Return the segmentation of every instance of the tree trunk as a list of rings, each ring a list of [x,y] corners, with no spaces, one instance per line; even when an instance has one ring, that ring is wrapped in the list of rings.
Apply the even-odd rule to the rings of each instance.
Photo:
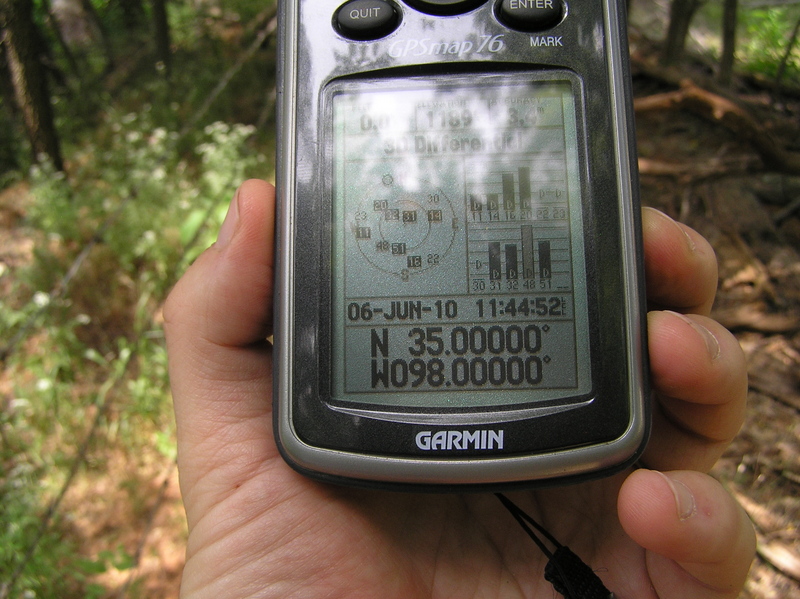
[[[170,33],[168,23],[166,8],[166,0],[152,0],[153,19],[154,31],[158,60],[163,66],[165,77],[169,79],[171,72],[171,50]]]
[[[718,75],[720,83],[725,86],[729,86],[731,82],[734,62],[736,41],[737,16],[738,0],[725,0],[722,27],[723,39],[719,75]]]
[[[145,21],[145,12],[142,0],[117,0],[116,3],[121,11],[122,17],[122,21],[126,31],[131,32],[138,30]]]
[[[52,33],[56,40],[70,67],[71,74],[75,80],[79,80],[81,75],[81,71],[74,53],[65,39],[60,25],[54,14],[50,0],[42,0],[41,6],[45,14],[45,24],[50,27]]]
[[[7,67],[6,53],[4,45],[0,42],[0,177],[8,170],[14,170],[19,166],[16,149],[18,145],[17,140],[20,116],[16,108],[15,100],[13,96],[11,79]],[[2,31],[0,31],[0,41],[2,38]]]
[[[787,65],[789,58],[800,33],[800,17],[794,27],[778,69],[775,80],[776,81],[777,97],[777,102],[780,103],[782,94],[781,89],[781,84]]]
[[[106,60],[106,73],[110,72],[114,66],[114,54],[109,34],[94,6],[90,0],[81,0],[81,7],[94,27],[97,31],[103,48]]]
[[[33,20],[33,7],[32,0],[0,0],[0,27],[2,31],[9,71],[17,104],[21,112],[35,160],[44,155],[51,160],[56,169],[63,170],[63,161],[61,155],[59,141],[55,127],[46,74],[40,59],[42,52],[42,39]]]
[[[662,58],[662,64],[667,65],[678,63],[682,58],[689,29],[692,18],[700,4],[700,0],[672,0],[670,8],[670,20],[665,47],[664,54]]]

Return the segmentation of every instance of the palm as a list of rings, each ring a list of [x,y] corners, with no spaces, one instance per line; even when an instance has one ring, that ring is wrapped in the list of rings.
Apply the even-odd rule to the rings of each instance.
[[[202,589],[210,596],[238,596],[234,589],[278,597],[345,597],[349,599],[469,597],[553,597],[553,589],[542,577],[546,559],[492,494],[414,494],[351,489],[313,482],[292,471],[278,455],[269,427],[269,402],[263,401],[263,409],[229,429],[219,429],[192,452],[191,464],[181,464],[185,501],[191,529],[185,578],[225,585]],[[616,499],[624,475],[578,485],[511,494],[518,504],[599,573],[607,586],[624,596],[647,598],[650,588],[645,570],[644,551],[625,535],[617,519]],[[199,463],[207,466],[221,455],[250,456],[225,469],[197,470]],[[249,392],[266,398],[269,388],[269,372],[265,368]],[[261,588],[266,572],[286,588]],[[220,544],[234,549],[227,553],[216,551]],[[232,493],[217,494],[218,489],[236,489]],[[209,461],[196,459],[201,452],[208,455]]]
[[[345,511],[368,514],[366,520],[366,538],[374,539],[375,544],[355,557],[356,566],[375,563],[374,556],[380,554],[383,565],[403,564],[399,573],[389,567],[386,573],[368,573],[363,597],[504,597],[553,597],[552,587],[542,578],[546,559],[491,494],[424,496],[393,496],[377,493],[366,495],[344,493]],[[607,586],[620,590],[620,570],[629,578],[632,572],[644,569],[643,551],[627,539],[616,521],[616,494],[619,480],[610,480],[565,489],[521,493],[514,496],[516,501],[527,506],[530,514],[581,555],[596,569],[603,570]],[[626,579],[624,596],[647,597],[642,588],[631,589]],[[343,591],[354,577],[344,579]],[[394,594],[386,594],[386,588],[397,588]],[[399,586],[386,586],[387,579]]]

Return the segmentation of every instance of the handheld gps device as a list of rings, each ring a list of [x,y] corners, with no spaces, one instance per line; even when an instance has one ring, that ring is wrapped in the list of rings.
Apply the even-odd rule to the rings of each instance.
[[[649,426],[642,262],[636,160],[623,0],[280,0],[278,205],[274,427],[281,454],[298,471],[327,481],[398,488],[499,488],[608,474],[634,462],[646,442]]]

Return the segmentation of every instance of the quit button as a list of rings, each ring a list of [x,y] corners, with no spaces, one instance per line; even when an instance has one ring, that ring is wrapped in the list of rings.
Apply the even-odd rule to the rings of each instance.
[[[498,6],[498,19],[511,28],[527,32],[539,32],[550,28],[560,23],[564,15],[564,7],[563,0],[502,0]]]
[[[337,10],[334,22],[339,32],[346,37],[356,40],[375,40],[387,35],[396,29],[400,21],[400,14],[393,4],[385,0],[351,0]]]

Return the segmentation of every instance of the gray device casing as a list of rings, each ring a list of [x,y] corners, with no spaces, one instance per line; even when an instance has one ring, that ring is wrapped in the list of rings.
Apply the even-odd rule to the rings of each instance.
[[[548,31],[530,34],[510,29],[497,20],[497,2],[490,0],[463,15],[443,16],[426,15],[399,1],[393,3],[403,19],[391,34],[373,41],[353,41],[340,34],[332,22],[342,0],[280,0],[279,9],[277,208],[274,374],[274,429],[276,442],[285,460],[298,471],[324,481],[386,488],[426,490],[512,488],[602,476],[631,465],[647,443],[650,419],[640,215],[624,2],[620,0],[568,0],[564,20]],[[331,159],[325,139],[329,126],[323,101],[325,89],[342,82],[388,78],[540,73],[556,70],[569,71],[581,81],[584,96],[579,103],[583,152],[581,172],[591,204],[584,207],[586,249],[590,283],[593,396],[569,412],[526,410],[404,413],[385,409],[342,410],[330,404],[330,295]],[[437,430],[483,429],[501,424],[535,439],[528,450],[523,444],[495,454],[468,455],[415,452],[400,440],[428,427]]]

